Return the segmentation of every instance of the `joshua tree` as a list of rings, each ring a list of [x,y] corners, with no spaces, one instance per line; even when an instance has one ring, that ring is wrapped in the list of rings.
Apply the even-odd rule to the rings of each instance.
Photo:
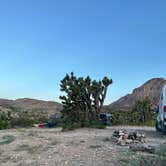
[[[106,96],[107,90],[109,85],[112,84],[112,79],[105,77],[101,80],[103,81],[90,80],[92,79],[88,76],[86,78],[80,77],[77,78],[74,74],[74,73],[69,74],[71,75],[67,74],[61,82],[60,87],[61,87],[61,91],[66,93],[67,94],[63,96],[59,96],[62,101],[63,107],[62,114],[64,119],[73,122],[82,122],[94,120],[97,121],[100,113],[103,108],[104,100]]]

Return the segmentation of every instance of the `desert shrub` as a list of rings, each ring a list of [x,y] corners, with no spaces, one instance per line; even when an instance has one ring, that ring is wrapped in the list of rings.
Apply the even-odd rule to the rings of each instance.
[[[133,105],[132,111],[137,113],[139,116],[139,122],[145,123],[146,122],[151,119],[151,116],[153,111],[151,109],[151,103],[150,99],[146,98],[145,99],[136,101],[134,107]]]
[[[138,157],[136,160],[139,165],[142,166],[142,165],[144,166],[149,165],[153,166],[160,165],[165,165],[166,161],[166,145],[162,145],[162,146],[157,147],[154,153],[152,153],[154,154],[150,156],[146,155],[142,156],[144,155]],[[130,162],[131,164],[129,165],[133,165],[131,161]]]
[[[151,113],[151,118],[148,119],[144,124],[147,126],[155,126],[156,124],[157,115],[155,113]]]
[[[20,117],[16,117],[12,118],[12,119],[11,123],[12,127],[32,127],[34,123],[34,120],[28,117],[24,116],[18,116]]]
[[[8,112],[1,111],[0,114],[0,129],[6,129],[11,127],[11,118],[12,120],[11,114],[12,113]]]
[[[150,112],[149,114],[149,118],[144,122],[140,121],[140,116],[139,112],[134,111],[130,110],[126,111],[116,110],[108,110],[112,115],[112,125],[141,125],[154,126],[155,124],[156,118],[156,114],[154,112]]]
[[[76,129],[81,127],[79,123],[67,122],[68,123],[63,123],[62,126],[62,131],[67,131]]]
[[[48,117],[45,115],[41,114],[37,114],[37,115],[33,113],[30,113],[22,112],[18,114],[16,115],[18,116],[13,116],[11,123],[12,127],[31,127],[35,124],[40,123],[47,123],[48,121]]]
[[[157,166],[155,165],[161,166],[165,166],[166,160],[166,145],[164,144],[163,144],[159,146],[156,146],[154,151],[153,152],[149,154],[145,153],[136,153],[129,151],[122,153],[121,154],[118,158],[119,165],[130,166]]]
[[[106,124],[105,126],[103,123],[96,121],[90,121],[89,123],[85,124],[85,127],[94,128],[102,129],[106,128]]]
[[[40,115],[36,117],[33,117],[34,124],[35,123],[47,123],[48,122],[48,118],[45,116]]]
[[[138,119],[137,121],[138,117],[138,114],[136,113],[131,112],[133,111],[119,111],[113,110],[115,111],[109,111],[112,115],[112,124],[115,125],[127,125],[134,124],[138,124]]]

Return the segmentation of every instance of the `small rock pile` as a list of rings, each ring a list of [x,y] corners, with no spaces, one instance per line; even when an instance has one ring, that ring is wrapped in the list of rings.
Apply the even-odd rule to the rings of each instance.
[[[114,137],[115,142],[119,145],[124,146],[129,144],[140,143],[145,143],[145,135],[140,133],[136,131],[130,132],[125,131],[127,130],[115,130],[112,136],[113,139]]]

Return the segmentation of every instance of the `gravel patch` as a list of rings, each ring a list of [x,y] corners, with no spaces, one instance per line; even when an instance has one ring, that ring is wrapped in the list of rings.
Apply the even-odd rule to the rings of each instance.
[[[117,127],[109,127],[106,129],[89,129],[85,128],[67,132],[61,132],[61,128],[45,129],[32,128],[26,129],[20,129],[0,130],[0,143],[3,142],[6,135],[11,136],[7,138],[14,138],[7,143],[0,144],[0,166],[66,166],[102,166],[108,166],[121,165],[118,160],[120,155],[125,153],[129,151],[129,146],[121,147],[117,145],[111,140],[111,136],[115,130],[122,129],[129,131],[137,130],[142,133],[145,133],[146,139],[146,143],[150,145],[158,145],[166,142],[165,136],[155,131],[155,129],[151,127],[115,126]]]

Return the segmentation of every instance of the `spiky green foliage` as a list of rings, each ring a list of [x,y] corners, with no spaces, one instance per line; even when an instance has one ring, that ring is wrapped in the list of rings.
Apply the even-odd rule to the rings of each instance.
[[[11,127],[11,113],[9,112],[0,111],[0,131],[2,129],[6,129]]]
[[[153,111],[152,113],[151,106],[151,101],[147,98],[143,100],[138,100],[135,104],[133,108],[133,111],[138,113],[139,115],[139,121],[143,123],[144,123],[150,119],[152,115]]]
[[[100,112],[103,108],[104,100],[106,96],[107,90],[109,85],[112,84],[112,79],[105,77],[100,81],[92,80],[88,75],[86,78],[80,77],[76,77],[72,71],[71,75],[67,74],[61,82],[60,87],[61,87],[61,91],[65,93],[67,95],[61,96],[60,97],[61,101],[62,100],[63,107],[62,114],[64,121],[64,122],[68,122],[70,124],[79,124],[83,126],[91,121],[98,121]]]

